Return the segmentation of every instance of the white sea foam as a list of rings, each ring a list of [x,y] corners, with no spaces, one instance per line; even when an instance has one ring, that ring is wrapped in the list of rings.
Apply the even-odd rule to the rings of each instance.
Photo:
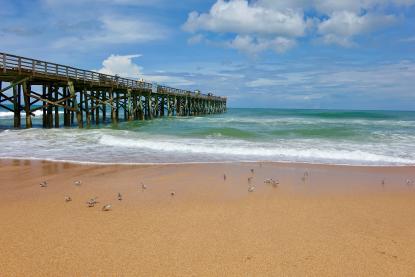
[[[0,111],[0,118],[12,118],[14,117],[14,113],[9,111]],[[37,110],[33,112],[34,116],[38,117],[42,117],[43,113],[42,110]],[[25,117],[26,115],[24,111],[23,110],[20,114],[21,117]],[[63,111],[59,111],[59,114],[63,114]]]
[[[372,126],[373,120],[341,119],[336,124],[330,119],[299,118],[239,117],[225,115],[211,117],[179,118],[165,120],[160,119],[138,123],[120,123],[121,128],[125,127],[130,130],[122,130],[106,128],[96,129],[48,129],[6,130],[0,131],[0,158],[26,158],[94,163],[158,163],[258,161],[294,162],[363,165],[415,165],[415,126],[402,126],[397,123],[408,121],[396,120],[374,120],[380,124]],[[343,133],[337,134],[334,138],[329,136],[308,136],[307,131],[315,131],[333,124],[334,128],[344,130],[343,121],[350,125],[354,121],[359,121],[367,127],[348,126],[346,131],[354,136],[342,137]],[[280,130],[289,132],[293,131],[294,135],[278,135]],[[5,116],[13,117],[13,113],[0,112],[0,117]],[[251,133],[260,134],[256,136],[250,136]],[[297,124],[310,125],[298,127]],[[41,117],[41,110],[36,113]],[[320,123],[326,121],[331,123]]]
[[[341,150],[334,148],[335,144],[330,148],[318,148],[304,144],[298,144],[296,148],[291,148],[283,147],[273,144],[258,143],[255,145],[249,142],[234,140],[211,140],[199,139],[174,141],[173,139],[168,140],[130,139],[122,138],[109,135],[105,135],[100,138],[99,142],[104,145],[111,146],[144,149],[154,151],[165,152],[216,155],[222,155],[225,159],[231,156],[241,156],[253,160],[259,160],[265,158],[277,161],[290,161],[288,160],[300,161],[304,160],[309,161],[324,161],[328,162],[332,161],[353,162],[385,163],[400,164],[415,164],[415,160],[388,156],[389,155],[376,154],[360,150]]]
[[[288,117],[274,118],[260,117],[240,118],[236,117],[226,118],[219,117],[207,118],[198,117],[194,118],[184,118],[181,120],[194,121],[207,121],[211,123],[232,124],[250,124],[273,125],[298,124],[303,125],[310,125],[339,124],[356,125],[371,126],[375,125],[384,126],[400,126],[404,127],[407,126],[412,127],[415,125],[415,121],[409,120],[388,120],[366,119],[352,119],[348,118],[344,119],[336,119],[332,118],[328,119],[322,119],[310,117],[307,118],[303,117]]]

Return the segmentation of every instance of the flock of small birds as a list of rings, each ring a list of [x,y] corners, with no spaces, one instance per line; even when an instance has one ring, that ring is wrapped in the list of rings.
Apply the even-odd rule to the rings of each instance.
[[[86,201],[86,205],[91,208],[95,207],[99,202],[97,201],[98,197],[93,197]],[[111,211],[112,209],[112,204],[104,204],[106,205],[102,206],[102,211]],[[48,182],[43,180],[40,184],[41,189],[42,188],[47,188],[48,186]],[[64,201],[67,202],[71,202],[72,200],[71,196],[66,195],[65,197],[64,195]],[[141,182],[141,189],[142,191],[147,190],[148,186]],[[121,193],[118,193],[117,196],[118,201],[122,201],[123,197]],[[83,183],[79,180],[78,180],[74,182],[74,185],[79,186]],[[176,195],[176,191],[172,191],[171,190],[170,195],[172,197]]]
[[[254,192],[255,190],[255,186],[251,184],[254,177],[254,169],[250,169],[252,176],[248,177],[247,182],[248,180],[248,192]],[[270,185],[275,188],[277,188],[279,184],[279,180],[269,179],[265,179],[263,184],[267,184]],[[301,179],[304,184],[309,178],[310,178],[311,174],[309,171],[305,171],[302,176]],[[407,186],[414,186],[415,184],[415,180],[407,179],[405,183],[406,183]],[[384,187],[386,183],[385,179],[382,179],[381,182],[382,187]],[[224,181],[228,180],[227,179],[227,176],[224,172],[223,177]],[[262,164],[260,164],[260,167],[262,167]]]
[[[252,176],[248,177],[248,192],[254,192],[256,187],[252,183],[254,176],[254,169],[250,169]],[[272,179],[265,179],[263,184],[268,184],[275,188],[277,188],[279,184],[279,180],[275,180],[271,178]],[[94,206],[100,202],[97,201],[98,197],[94,197],[89,199],[86,203],[88,207],[96,207]],[[306,170],[300,180],[302,180],[304,184],[309,177],[310,177],[310,173]],[[102,207],[102,211],[112,211],[112,204],[107,204]],[[406,179],[406,186],[415,186],[415,180]],[[48,182],[43,180],[40,184],[40,188],[48,188]],[[71,202],[72,198],[68,195],[64,197],[64,202]],[[144,191],[148,188],[144,183],[141,183],[141,190]],[[118,201],[122,201],[123,197],[121,193],[118,193],[117,196]],[[73,183],[77,186],[81,186],[82,182],[78,180]],[[381,182],[382,187],[384,187],[386,183],[386,179],[382,179]],[[171,191],[169,196],[173,197],[176,195],[176,191]],[[227,179],[227,175],[223,173],[223,180],[226,181]]]
[[[279,184],[279,181],[278,180],[270,179],[265,179],[264,182],[266,184],[268,184],[275,188],[277,188]]]

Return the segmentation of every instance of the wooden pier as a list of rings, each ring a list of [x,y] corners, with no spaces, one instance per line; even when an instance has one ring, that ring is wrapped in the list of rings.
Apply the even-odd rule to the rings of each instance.
[[[42,123],[44,128],[53,128],[77,126],[81,128],[95,124],[110,122],[115,123],[120,121],[145,120],[166,116],[190,116],[221,113],[226,111],[226,98],[217,96],[162,86],[126,78],[119,77],[48,62],[8,54],[0,52],[0,108],[14,113],[14,127],[19,128],[23,127],[32,128],[32,118],[38,110],[42,110]],[[25,116],[24,125],[21,121],[21,111]]]

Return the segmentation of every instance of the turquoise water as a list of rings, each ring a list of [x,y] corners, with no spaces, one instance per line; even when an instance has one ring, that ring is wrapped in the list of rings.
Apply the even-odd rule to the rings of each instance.
[[[54,129],[48,130],[37,128],[26,130],[14,130],[5,128],[12,124],[12,113],[0,110],[0,142],[2,146],[0,150],[0,157],[29,158],[107,163],[166,163],[189,162],[238,161],[271,161],[368,165],[415,165],[415,112],[375,111],[290,110],[266,109],[229,109],[226,114],[198,117],[161,118],[149,121],[122,122],[115,126],[110,124],[88,129]],[[41,114],[34,119],[35,126],[41,126]]]

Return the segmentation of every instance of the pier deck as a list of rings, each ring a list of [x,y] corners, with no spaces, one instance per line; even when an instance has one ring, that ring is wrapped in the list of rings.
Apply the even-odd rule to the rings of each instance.
[[[121,120],[143,120],[166,116],[190,116],[207,114],[222,113],[226,111],[226,98],[202,93],[168,87],[117,76],[103,74],[96,72],[39,60],[17,56],[0,52],[0,107],[14,113],[14,128],[22,128],[21,112],[25,113],[25,128],[32,128],[32,118],[36,110],[42,110],[42,122],[44,128],[59,128],[62,124],[66,127],[75,126],[82,127],[109,121],[115,123]],[[59,111],[63,111],[63,123],[61,120]]]

